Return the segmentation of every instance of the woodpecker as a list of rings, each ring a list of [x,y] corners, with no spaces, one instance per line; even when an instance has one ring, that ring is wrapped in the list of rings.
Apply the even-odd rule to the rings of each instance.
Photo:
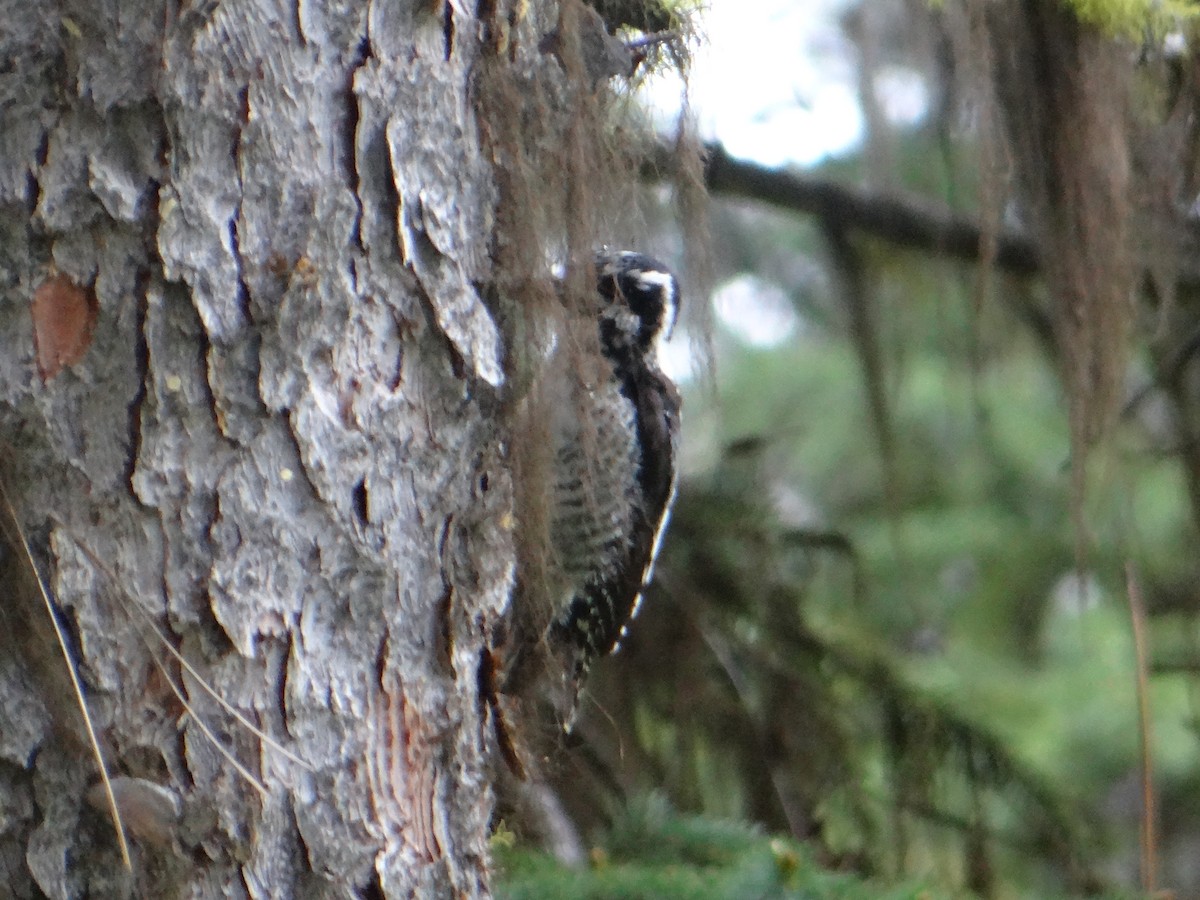
[[[595,311],[602,362],[595,380],[573,386],[573,399],[552,412],[553,478],[549,493],[549,536],[551,563],[556,570],[553,617],[544,636],[561,668],[569,706],[564,726],[569,729],[584,677],[594,660],[617,649],[641,603],[669,518],[676,487],[681,403],[677,388],[661,369],[658,358],[661,343],[669,338],[678,314],[678,281],[660,261],[629,251],[597,254]]]

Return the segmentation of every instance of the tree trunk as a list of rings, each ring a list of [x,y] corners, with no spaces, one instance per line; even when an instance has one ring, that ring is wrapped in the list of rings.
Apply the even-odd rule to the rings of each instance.
[[[512,485],[503,451],[501,320],[483,301],[503,198],[472,91],[479,67],[524,57],[561,74],[516,13],[506,20],[521,54],[504,53],[492,4],[477,21],[456,1],[281,5],[264,0],[78,0],[59,5],[0,0],[0,204],[0,412],[7,491],[36,563],[54,596],[83,680],[130,839],[132,872],[125,870],[58,651],[22,634],[49,623],[33,590],[5,594],[2,614],[20,652],[0,646],[0,878],[16,896],[479,896],[488,894],[487,706],[479,692],[481,660],[508,602],[513,569]],[[232,717],[201,686],[200,679],[299,759],[293,760]],[[206,729],[262,784],[263,794],[221,753]],[[20,563],[20,542],[9,536],[4,564]]]

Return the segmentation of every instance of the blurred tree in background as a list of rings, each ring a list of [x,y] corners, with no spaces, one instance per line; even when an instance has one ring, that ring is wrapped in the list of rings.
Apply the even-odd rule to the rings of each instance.
[[[854,151],[806,168],[769,168],[733,159],[717,144],[708,153],[715,326],[690,338],[710,345],[715,366],[688,381],[684,482],[655,585],[620,655],[598,667],[571,750],[548,763],[544,781],[511,790],[504,823],[578,863],[589,846],[670,845],[630,825],[647,803],[713,820],[743,820],[798,841],[824,867],[876,877],[911,878],[989,896],[1080,894],[1166,885],[1184,896],[1200,895],[1200,620],[1197,524],[1200,520],[1199,105],[1195,5],[1044,0],[871,0],[842,3],[830,31],[857,88],[865,134]],[[1148,728],[1140,727],[1131,594],[1144,600],[1149,651]],[[651,203],[647,218],[664,258],[684,258],[681,244]],[[897,114],[896,84],[921,102],[918,116]],[[1151,746],[1153,793],[1143,784],[1142,742]]]

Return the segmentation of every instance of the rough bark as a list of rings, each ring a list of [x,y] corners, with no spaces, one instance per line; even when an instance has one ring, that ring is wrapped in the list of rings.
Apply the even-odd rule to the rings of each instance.
[[[184,3],[138,0],[46,4],[0,1],[0,347],[0,419],[6,483],[34,554],[63,612],[112,772],[167,789],[182,802],[178,822],[151,815],[149,832],[133,830],[133,873],[124,873],[109,819],[84,798],[99,772],[84,744],[44,651],[0,649],[0,878],[17,897],[138,896],[476,896],[488,893],[486,835],[491,803],[478,666],[512,582],[512,488],[501,450],[501,339],[479,291],[489,280],[497,198],[494,156],[481,146],[470,77],[487,47],[481,24],[456,2],[285,4],[260,0]],[[89,303],[95,322],[49,362],[42,358],[66,310],[32,311],[39,287],[60,276]],[[213,688],[308,765],[292,762],[233,720],[163,651],[138,610],[156,624]],[[202,734],[201,717],[268,789],[261,797]],[[7,620],[39,615],[27,596],[2,600]],[[180,681],[197,714],[185,713],[152,657]],[[145,812],[133,796],[126,818]]]

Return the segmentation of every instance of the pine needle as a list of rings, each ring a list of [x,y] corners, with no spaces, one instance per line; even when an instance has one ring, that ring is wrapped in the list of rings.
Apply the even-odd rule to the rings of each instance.
[[[127,611],[132,609],[145,627],[153,632],[158,642],[176,661],[183,670],[194,679],[197,685],[214,700],[231,716],[266,745],[308,771],[313,771],[313,767],[304,760],[271,737],[248,719],[245,715],[230,703],[205,679],[175,646],[148,614],[135,603],[122,599],[121,604]],[[115,576],[92,550],[85,545],[62,521],[52,514],[50,518],[61,531],[67,535],[94,567],[114,585],[119,584]],[[207,736],[212,734],[200,721],[199,717],[184,697],[179,686],[160,661],[151,643],[143,634],[143,638],[155,661],[181,703]],[[261,788],[261,784],[251,776],[251,781],[256,788]],[[228,752],[214,739],[221,751]],[[239,771],[243,768],[235,763]]]
[[[269,795],[268,789],[247,767],[238,760],[236,756],[215,734],[195,711],[158,656],[149,641],[143,636],[145,642],[155,664],[163,675],[171,689],[192,720],[213,746],[248,783],[265,798]]]
[[[4,484],[0,480],[0,497],[3,501],[3,518],[14,544],[19,545],[24,561],[33,577],[51,623],[72,684],[76,699],[101,776],[123,863],[126,869],[132,873],[132,862],[125,829],[108,770],[91,716],[77,667],[48,591],[39,571]]]

